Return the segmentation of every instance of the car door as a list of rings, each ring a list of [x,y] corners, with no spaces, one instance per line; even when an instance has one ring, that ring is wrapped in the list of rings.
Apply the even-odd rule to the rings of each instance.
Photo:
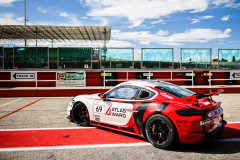
[[[126,125],[129,121],[131,117],[133,112],[133,108],[135,101],[135,97],[139,89],[137,87],[131,86],[121,86],[111,91],[106,95],[106,99],[101,101],[104,103],[105,114],[100,115],[101,117],[100,121],[116,125]]]

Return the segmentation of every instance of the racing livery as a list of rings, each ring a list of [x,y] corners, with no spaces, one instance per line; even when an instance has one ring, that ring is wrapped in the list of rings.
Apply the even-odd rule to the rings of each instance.
[[[125,132],[147,138],[150,143],[156,147],[165,149],[174,146],[174,144],[180,140],[181,143],[202,143],[221,135],[223,129],[227,122],[223,120],[223,110],[221,107],[221,102],[214,101],[211,96],[216,95],[224,91],[221,89],[207,91],[203,94],[198,94],[179,86],[169,83],[161,81],[145,80],[139,80],[137,81],[130,81],[119,84],[105,93],[89,95],[80,95],[72,99],[67,108],[68,118],[72,121],[81,126],[94,125],[120,131]]]

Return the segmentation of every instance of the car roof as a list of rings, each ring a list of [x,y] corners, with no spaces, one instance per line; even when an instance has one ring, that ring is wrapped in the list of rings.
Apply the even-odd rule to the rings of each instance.
[[[141,87],[145,87],[149,86],[150,87],[154,87],[163,85],[170,84],[170,83],[162,81],[152,80],[132,80],[125,82],[121,83],[116,86],[117,87],[124,85],[132,85]]]

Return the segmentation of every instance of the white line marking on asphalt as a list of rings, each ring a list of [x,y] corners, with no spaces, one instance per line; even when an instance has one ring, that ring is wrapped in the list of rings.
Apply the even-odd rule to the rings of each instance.
[[[227,124],[240,123],[240,121],[238,122],[227,122]]]
[[[131,143],[115,144],[107,144],[91,145],[81,145],[65,146],[59,146],[43,147],[32,147],[16,148],[0,148],[0,152],[23,151],[28,151],[43,150],[47,150],[64,149],[74,149],[91,148],[96,148],[113,147],[123,147],[140,146],[145,146],[150,145],[152,144],[145,142],[147,143]]]
[[[240,95],[239,93],[234,94],[223,93],[221,94],[218,95]],[[215,96],[217,96],[216,94]]]
[[[0,107],[4,106],[17,101],[23,99],[21,98],[18,99],[5,104],[1,105]]]
[[[240,140],[240,138],[233,138],[231,139],[217,139],[212,142],[239,142]]]
[[[28,131],[33,130],[54,130],[69,129],[95,129],[98,127],[67,127],[65,128],[32,128],[18,129],[0,129],[0,131],[23,131],[30,130]]]

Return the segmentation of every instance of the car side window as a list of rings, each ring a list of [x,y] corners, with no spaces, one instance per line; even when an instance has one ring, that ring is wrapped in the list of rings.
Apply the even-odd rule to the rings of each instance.
[[[109,94],[108,93],[107,98],[111,98],[122,99],[130,99],[130,100],[134,98],[136,93],[137,93],[138,89],[136,88],[127,88],[123,87],[125,88],[119,88],[115,90]]]
[[[148,99],[154,96],[155,94],[156,93],[143,89],[142,88],[138,95],[136,99],[137,100]]]

